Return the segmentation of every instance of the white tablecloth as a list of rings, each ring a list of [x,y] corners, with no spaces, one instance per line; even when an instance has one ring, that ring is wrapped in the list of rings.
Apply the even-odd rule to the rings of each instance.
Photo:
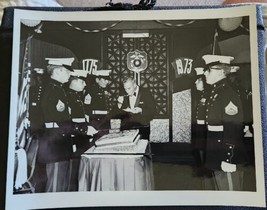
[[[145,154],[145,152],[149,152],[149,146],[147,140],[140,140],[140,145],[145,143],[146,147],[142,147],[143,149],[139,151],[138,155],[132,154],[124,154],[120,155],[116,154],[85,154],[81,156],[81,159],[79,171],[79,191],[122,191],[149,190],[153,190],[154,186],[154,180],[152,163],[151,154]],[[89,150],[93,152],[93,149]]]

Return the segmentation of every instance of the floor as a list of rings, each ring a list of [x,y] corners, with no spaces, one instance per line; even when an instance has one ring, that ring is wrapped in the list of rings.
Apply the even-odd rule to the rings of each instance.
[[[191,145],[186,143],[176,143],[160,144],[152,143],[151,146],[153,165],[154,176],[155,186],[155,190],[215,190],[213,181],[211,177],[205,176],[205,181],[203,176],[199,175],[200,170],[196,167],[196,163],[194,158],[192,154]],[[254,161],[254,152],[253,141],[249,138],[244,140],[245,146],[247,150],[248,158],[248,164],[240,169],[244,171],[244,183],[245,183],[243,187],[244,191],[256,191],[256,183]]]
[[[214,187],[212,178],[205,177],[205,181],[206,185],[204,185],[204,178],[197,175],[195,171],[193,166],[182,164],[164,163],[154,162],[153,165],[154,176],[155,186],[155,190],[215,190]],[[244,191],[256,191],[255,171],[254,166],[250,165],[243,167],[244,175]]]

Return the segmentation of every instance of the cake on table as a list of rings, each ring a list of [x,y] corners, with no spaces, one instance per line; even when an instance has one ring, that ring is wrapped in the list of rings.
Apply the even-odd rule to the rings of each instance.
[[[140,139],[139,130],[125,130],[115,133],[110,133],[105,135],[98,139],[95,143],[94,153],[133,153],[136,149],[137,146]]]

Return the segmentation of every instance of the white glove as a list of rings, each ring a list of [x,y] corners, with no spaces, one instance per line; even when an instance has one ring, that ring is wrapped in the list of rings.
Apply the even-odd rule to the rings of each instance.
[[[225,172],[231,172],[231,173],[236,171],[236,164],[226,163],[228,162],[222,161],[221,164],[221,169]]]
[[[99,132],[93,127],[92,126],[88,126],[87,130],[87,134],[88,136],[92,136],[97,133]]]

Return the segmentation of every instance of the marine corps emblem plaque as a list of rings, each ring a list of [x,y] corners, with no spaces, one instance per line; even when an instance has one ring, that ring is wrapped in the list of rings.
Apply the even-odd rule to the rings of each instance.
[[[138,73],[146,69],[148,64],[147,55],[147,53],[143,51],[135,50],[133,51],[128,53],[127,56],[127,67],[128,69],[137,73]]]

